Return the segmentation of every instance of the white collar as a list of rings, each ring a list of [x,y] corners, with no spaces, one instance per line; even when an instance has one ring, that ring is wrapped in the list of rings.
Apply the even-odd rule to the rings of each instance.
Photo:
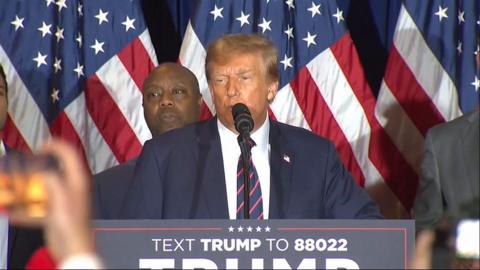
[[[261,127],[251,134],[251,138],[256,143],[256,147],[251,150],[256,149],[260,151],[268,151],[269,141],[269,135],[270,125],[268,115],[265,120]],[[221,123],[221,121],[217,118],[218,129],[220,137],[228,138],[229,143],[233,141],[237,142],[237,137],[238,135],[233,132]]]

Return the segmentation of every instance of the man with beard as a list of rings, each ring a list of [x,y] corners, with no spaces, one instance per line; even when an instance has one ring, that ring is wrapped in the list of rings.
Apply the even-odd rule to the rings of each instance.
[[[190,124],[199,120],[200,112],[201,98],[198,82],[195,76],[191,71],[184,67],[174,63],[163,63],[153,70],[144,82],[143,87],[143,102],[144,116],[148,127],[154,138],[168,131]],[[129,180],[133,177],[136,159],[133,159],[125,163],[114,167],[93,176],[93,203],[94,207],[93,218],[110,219],[116,218],[127,190]]]

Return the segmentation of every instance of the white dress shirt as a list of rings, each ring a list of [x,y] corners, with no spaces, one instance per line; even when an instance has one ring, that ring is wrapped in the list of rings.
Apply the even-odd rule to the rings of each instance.
[[[228,129],[217,119],[218,130],[220,137],[222,152],[226,186],[229,215],[230,219],[236,219],[237,199],[237,168],[240,155],[240,150],[237,139],[238,135]],[[255,141],[256,146],[251,149],[252,159],[258,174],[262,193],[264,219],[268,219],[269,215],[270,180],[270,163],[269,124],[268,115],[262,126],[257,130],[251,134],[251,138]]]

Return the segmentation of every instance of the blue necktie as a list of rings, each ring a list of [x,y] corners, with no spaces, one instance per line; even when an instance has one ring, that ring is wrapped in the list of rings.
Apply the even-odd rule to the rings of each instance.
[[[249,163],[249,169],[248,176],[250,180],[250,192],[249,196],[250,212],[250,219],[263,219],[263,207],[262,196],[259,178],[251,157],[250,156]],[[236,213],[237,219],[244,219],[244,176],[241,156],[238,161],[237,170],[237,209]],[[251,145],[255,147],[255,142],[251,141]]]

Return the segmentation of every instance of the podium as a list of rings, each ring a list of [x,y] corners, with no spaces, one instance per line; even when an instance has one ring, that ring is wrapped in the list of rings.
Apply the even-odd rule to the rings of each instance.
[[[406,269],[413,253],[414,243],[414,220],[235,220],[96,220],[93,225],[97,249],[107,268],[185,269],[365,269]]]

